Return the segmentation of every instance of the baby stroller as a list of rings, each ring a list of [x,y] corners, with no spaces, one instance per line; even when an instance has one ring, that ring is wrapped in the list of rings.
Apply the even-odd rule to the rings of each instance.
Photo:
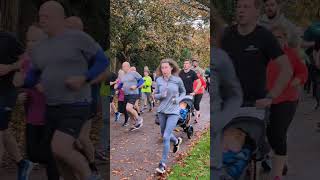
[[[239,139],[243,141],[237,146],[241,148],[236,152],[228,150],[229,146],[224,142],[225,150],[223,154],[223,174],[224,174],[222,179],[227,180],[254,180],[258,179],[257,162],[261,161],[265,158],[268,151],[266,148],[265,133],[266,126],[268,115],[268,110],[264,109],[257,109],[254,103],[247,103],[241,107],[239,112],[234,119],[233,119],[224,127],[223,132],[232,132],[233,134],[239,134],[238,138],[234,138],[233,140]],[[224,141],[232,139],[233,138],[229,138],[227,133],[224,136]]]
[[[189,139],[193,136],[194,129],[192,125],[190,124],[191,122],[192,113],[194,109],[193,102],[193,96],[188,96],[190,95],[183,97],[182,100],[180,100],[179,104],[181,109],[180,110],[180,117],[177,124],[178,125],[183,128],[184,132],[186,132]]]

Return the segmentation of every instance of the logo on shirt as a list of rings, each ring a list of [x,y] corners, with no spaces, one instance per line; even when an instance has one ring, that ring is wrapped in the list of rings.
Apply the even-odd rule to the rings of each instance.
[[[259,49],[254,46],[255,45],[250,45],[244,50],[247,51],[257,51]]]

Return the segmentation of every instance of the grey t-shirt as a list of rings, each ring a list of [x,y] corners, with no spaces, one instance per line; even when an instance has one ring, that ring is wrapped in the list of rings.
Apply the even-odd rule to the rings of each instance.
[[[84,75],[88,70],[89,60],[95,56],[100,47],[97,44],[90,36],[83,32],[72,30],[67,30],[62,34],[52,38],[43,41],[34,48],[31,54],[32,63],[35,68],[41,71],[41,80],[47,100],[47,105],[71,104],[76,103],[91,102],[91,89],[89,85],[86,85],[78,91],[70,90],[65,84],[66,77]]]
[[[142,76],[138,73],[134,71],[126,73],[121,79],[122,84],[123,82],[123,90],[125,95],[135,95],[139,94],[139,89],[132,90],[130,89],[132,86],[136,86],[138,82],[138,80],[142,78]]]

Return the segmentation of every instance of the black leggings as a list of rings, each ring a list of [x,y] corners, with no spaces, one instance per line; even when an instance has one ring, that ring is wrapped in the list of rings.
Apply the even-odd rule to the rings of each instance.
[[[278,104],[274,104],[271,106],[270,113],[270,121],[267,128],[267,135],[270,146],[271,146],[277,156],[278,155],[285,156],[287,153],[287,131],[289,127],[289,126],[293,119],[295,114],[298,102],[297,101],[295,102],[285,102]]]
[[[198,94],[194,96],[194,106],[197,112],[198,111],[200,110],[200,104],[203,94]]]
[[[123,114],[125,115],[125,123],[127,123],[129,118],[129,115],[126,109],[126,102],[124,101],[118,101],[118,111]]]

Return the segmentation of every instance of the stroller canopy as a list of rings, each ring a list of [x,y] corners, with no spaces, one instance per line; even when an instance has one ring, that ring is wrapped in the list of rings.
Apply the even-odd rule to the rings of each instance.
[[[187,102],[187,104],[189,108],[193,108],[193,96],[192,96],[186,95],[188,96],[185,96],[181,99],[179,103],[185,102],[186,104]]]

